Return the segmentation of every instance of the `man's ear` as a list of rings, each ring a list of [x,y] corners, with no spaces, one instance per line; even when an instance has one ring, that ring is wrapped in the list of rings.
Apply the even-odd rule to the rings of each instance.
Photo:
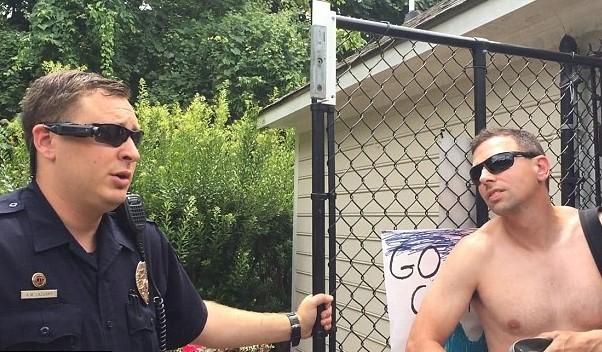
[[[54,160],[55,156],[54,136],[43,124],[38,124],[33,127],[32,132],[32,142],[34,147],[37,151],[38,155],[43,158]]]
[[[543,182],[545,182],[550,176],[551,169],[550,168],[550,162],[547,156],[543,155],[536,157],[537,173],[537,177],[538,181]]]

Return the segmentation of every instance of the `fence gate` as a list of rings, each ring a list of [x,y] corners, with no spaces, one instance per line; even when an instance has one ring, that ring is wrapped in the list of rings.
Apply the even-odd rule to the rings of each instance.
[[[336,82],[337,100],[335,109],[332,92],[318,84],[327,82],[328,45],[315,46],[316,42],[329,40],[324,28],[312,28],[312,157],[313,275],[314,293],[327,289],[335,296],[336,330],[325,340],[322,334],[314,339],[314,351],[386,351],[390,350],[387,308],[383,274],[381,235],[382,230],[480,226],[488,219],[488,210],[469,181],[470,155],[468,143],[480,129],[493,126],[521,128],[537,135],[553,163],[550,192],[553,203],[585,208],[600,204],[600,67],[600,44],[586,48],[577,48],[574,40],[567,35],[559,45],[564,52],[546,51],[344,17],[336,15],[336,27],[345,31],[339,33]],[[368,41],[360,50],[346,50],[359,40]],[[325,28],[334,15],[322,18]],[[579,49],[586,54],[576,55]]]

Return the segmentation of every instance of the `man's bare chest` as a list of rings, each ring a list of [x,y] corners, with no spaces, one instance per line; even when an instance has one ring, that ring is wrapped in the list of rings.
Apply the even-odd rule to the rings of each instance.
[[[588,251],[576,247],[573,254],[565,253],[555,258],[515,258],[504,265],[494,262],[485,268],[489,273],[481,278],[476,296],[477,310],[487,330],[493,330],[513,336],[533,336],[546,331],[563,329],[584,330],[602,328],[602,279]]]

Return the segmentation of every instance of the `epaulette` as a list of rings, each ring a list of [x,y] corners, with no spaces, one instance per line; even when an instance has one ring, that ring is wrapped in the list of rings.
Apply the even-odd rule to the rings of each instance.
[[[24,204],[20,200],[18,196],[18,192],[14,192],[0,196],[0,214],[8,214],[17,212],[24,209]]]

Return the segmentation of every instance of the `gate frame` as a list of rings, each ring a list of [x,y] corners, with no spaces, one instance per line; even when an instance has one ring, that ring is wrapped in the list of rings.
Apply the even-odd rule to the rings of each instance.
[[[574,51],[558,52],[496,42],[480,38],[472,38],[342,16],[334,15],[326,1],[312,0],[312,23],[310,87],[312,122],[312,256],[313,294],[325,291],[325,201],[328,200],[329,268],[329,291],[335,298],[332,304],[333,314],[333,325],[329,339],[329,351],[336,351],[336,232],[335,151],[334,124],[336,108],[336,57],[331,50],[336,48],[332,38],[336,41],[336,28],[377,34],[396,38],[471,49],[473,61],[475,134],[486,128],[486,90],[487,52],[510,55],[556,62],[562,65],[562,73],[576,65],[584,65],[592,67],[593,106],[597,108],[597,101],[601,99],[596,90],[595,71],[602,72],[602,58],[598,57],[578,55]],[[313,337],[313,350],[317,352],[325,351],[325,334],[319,327],[319,310]],[[476,208],[477,212],[477,225],[481,226],[488,218],[487,206],[477,192]],[[563,205],[565,200],[574,205],[574,189],[577,185],[574,179],[567,179],[562,186],[572,184],[573,190],[561,190]],[[571,125],[572,108],[568,107],[561,110],[563,126]],[[597,124],[597,109],[593,113],[595,131],[594,139],[602,135],[602,128]],[[596,175],[600,174],[599,147],[598,142],[595,146],[596,154]],[[326,114],[327,150],[327,158],[324,160],[324,136],[325,116]],[[561,159],[565,160],[572,152],[571,148],[562,148]],[[325,161],[327,166],[328,192],[324,192]],[[600,181],[595,184],[597,191],[596,200],[600,204]],[[565,169],[565,163],[561,163],[562,174],[571,172]],[[563,141],[568,138],[563,129]],[[318,89],[319,84],[327,89]]]

